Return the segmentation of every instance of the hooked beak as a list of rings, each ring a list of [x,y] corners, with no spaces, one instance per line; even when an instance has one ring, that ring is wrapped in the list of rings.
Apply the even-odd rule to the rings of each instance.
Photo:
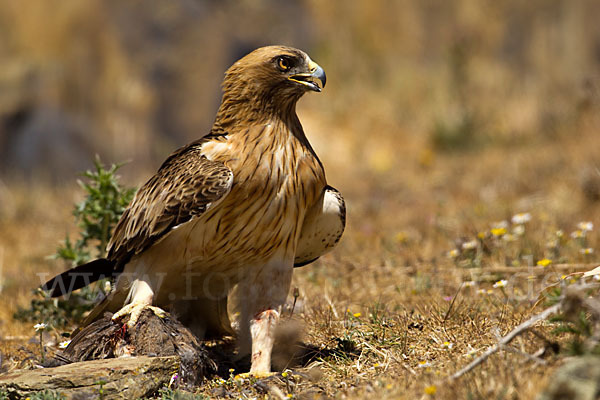
[[[310,73],[304,73],[292,75],[288,79],[306,86],[311,90],[319,92],[325,87],[326,81],[326,75],[324,71],[318,64],[311,60],[310,59],[309,66]]]

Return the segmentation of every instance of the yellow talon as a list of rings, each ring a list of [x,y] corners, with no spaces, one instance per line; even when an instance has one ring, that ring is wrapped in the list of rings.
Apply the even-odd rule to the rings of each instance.
[[[130,315],[129,319],[127,323],[128,328],[133,328],[136,324],[142,312],[146,309],[150,309],[154,314],[160,318],[164,318],[166,315],[165,311],[157,307],[146,304],[140,303],[130,303],[125,306],[118,311],[112,316],[112,320],[116,320],[128,314]]]

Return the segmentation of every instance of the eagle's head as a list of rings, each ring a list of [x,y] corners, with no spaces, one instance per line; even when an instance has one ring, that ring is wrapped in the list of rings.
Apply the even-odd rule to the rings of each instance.
[[[320,92],[326,83],[326,76],[324,70],[303,51],[294,48],[282,46],[269,46],[256,49],[236,62],[227,70],[223,84],[223,106],[248,110],[253,109],[257,111],[276,112],[293,109],[298,99],[308,91]]]

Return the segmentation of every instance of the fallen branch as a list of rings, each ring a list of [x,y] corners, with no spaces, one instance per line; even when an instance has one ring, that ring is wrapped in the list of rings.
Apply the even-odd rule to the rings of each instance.
[[[512,273],[521,272],[544,273],[555,271],[573,271],[584,272],[599,265],[596,263],[590,264],[578,263],[572,264],[556,264],[545,267],[541,266],[524,266],[520,267],[506,266],[495,266],[487,268],[466,269],[466,271],[473,270],[477,270],[477,272],[498,273]]]
[[[5,392],[9,398],[27,398],[34,393],[47,389],[59,392],[69,398],[101,398],[106,399],[139,398],[153,394],[159,389],[169,383],[172,376],[179,370],[180,360],[178,356],[164,357],[152,357],[142,356],[134,357],[114,358],[73,363],[57,367],[28,370],[16,370],[0,375],[0,391]]]
[[[530,354],[526,352],[522,351],[511,346],[502,346],[502,350],[504,350],[509,351],[522,356],[528,359],[529,360],[541,365],[547,365],[547,362],[539,357],[533,354]]]
[[[488,348],[484,353],[465,367],[454,374],[448,379],[455,380],[485,361],[493,354],[504,348],[507,345],[515,338],[519,335],[525,332],[535,325],[539,321],[547,319],[550,315],[558,313],[563,303],[558,303],[533,316],[528,320],[519,325],[508,334],[501,338],[497,344]]]

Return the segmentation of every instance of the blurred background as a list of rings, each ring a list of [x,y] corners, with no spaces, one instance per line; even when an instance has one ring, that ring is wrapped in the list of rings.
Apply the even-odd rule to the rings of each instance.
[[[459,357],[438,345],[448,340],[456,345],[455,350],[469,356],[475,330],[479,336],[473,347],[482,349],[497,340],[498,329],[508,332],[514,325],[505,316],[523,309],[529,314],[531,303],[525,300],[507,311],[504,288],[496,289],[495,280],[509,279],[535,299],[544,280],[487,273],[489,269],[523,267],[544,260],[556,264],[598,264],[600,212],[600,5],[597,0],[381,0],[359,1],[335,0],[168,0],[0,0],[0,337],[19,341],[0,340],[0,351],[22,361],[30,356],[16,353],[17,343],[30,343],[34,321],[12,318],[21,309],[35,308],[32,291],[46,278],[71,266],[66,261],[49,258],[66,237],[75,242],[81,230],[73,216],[73,206],[86,196],[77,183],[82,171],[92,168],[97,153],[105,164],[127,162],[119,171],[124,186],[140,187],[173,150],[208,133],[220,101],[220,84],[226,68],[259,45],[286,44],[304,50],[327,71],[327,88],[320,94],[309,93],[299,101],[298,113],[308,137],[324,164],[329,183],[342,191],[348,206],[348,225],[339,247],[310,266],[295,270],[293,286],[299,288],[309,343],[319,344],[344,334],[348,315],[356,320],[378,304],[394,313],[398,343],[417,343],[416,351],[401,347],[392,359],[407,360],[421,374],[429,374],[419,361],[432,360],[452,371]],[[496,393],[474,398],[532,398],[541,377],[531,366],[503,356],[504,364],[481,375],[482,386],[491,386]],[[391,382],[407,399],[423,396],[421,375],[416,379],[398,363]],[[456,329],[447,328],[447,303],[467,282],[471,288],[461,294],[474,307],[467,320],[452,316]],[[370,389],[376,377],[359,374]],[[519,212],[526,224],[509,222]],[[529,393],[514,383],[518,376]],[[434,347],[429,339],[442,331]],[[453,393],[445,398],[468,398]],[[521,397],[504,389],[511,386]]]
[[[170,1],[66,0],[58,2],[1,0],[0,11],[0,178],[7,183],[13,180],[71,182],[77,172],[90,167],[94,154],[100,154],[105,161],[131,161],[125,172],[147,175],[174,149],[208,132],[220,100],[220,83],[225,69],[240,57],[260,45],[285,44],[304,49],[326,69],[329,78],[326,92],[301,101],[301,113],[310,137],[321,148],[322,157],[340,165],[365,164],[379,172],[393,168],[397,158],[420,156],[420,163],[429,164],[438,152],[520,144],[539,138],[550,141],[566,129],[575,137],[590,114],[597,112],[600,59],[600,6],[593,0],[478,1],[474,0],[443,1],[379,0],[364,2],[327,1],[237,1],[183,0]]]
[[[531,212],[540,227],[570,229],[580,220],[593,220],[600,214],[600,4],[594,0],[517,0],[495,1],[465,0],[279,1],[143,0],[29,0],[25,2],[0,0],[0,247],[6,284],[20,291],[34,287],[20,268],[61,270],[65,266],[46,260],[66,232],[73,233],[72,204],[83,196],[75,182],[81,171],[92,167],[95,153],[105,162],[128,162],[120,171],[126,184],[139,187],[174,149],[208,133],[220,101],[220,85],[224,72],[234,61],[258,46],[281,43],[303,49],[327,71],[328,83],[323,93],[304,96],[297,111],[309,138],[324,163],[330,183],[343,191],[349,205],[349,225],[341,247],[332,257],[345,263],[341,271],[366,271],[365,266],[435,264],[454,244],[455,238],[485,230],[492,221],[506,219],[518,212]],[[545,239],[541,238],[528,248],[538,258],[543,257]]]

